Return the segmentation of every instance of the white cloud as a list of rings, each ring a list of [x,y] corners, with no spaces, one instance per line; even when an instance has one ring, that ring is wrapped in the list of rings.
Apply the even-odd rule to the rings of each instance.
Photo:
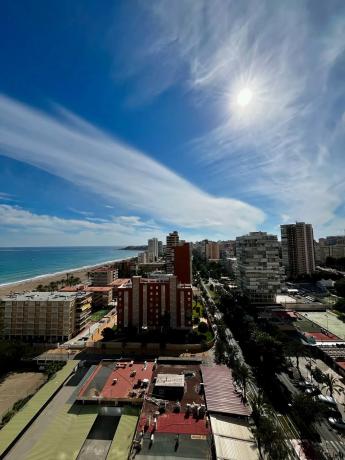
[[[172,2],[164,0],[143,4],[144,11],[148,11],[150,38],[140,59],[135,60],[141,73],[145,61],[152,74],[171,85],[181,81],[181,71],[188,74],[184,80],[200,104],[204,104],[210,113],[217,113],[215,125],[211,130],[193,142],[194,153],[208,172],[210,180],[217,184],[219,190],[226,190],[230,182],[233,190],[242,196],[269,199],[273,206],[269,213],[289,215],[292,221],[303,220],[314,223],[317,229],[340,228],[342,218],[336,214],[344,202],[345,186],[343,178],[345,168],[343,114],[339,112],[345,96],[343,81],[344,55],[345,7],[343,2],[330,2],[328,8],[321,2],[312,5],[306,1],[292,2],[287,6],[279,2],[249,0],[244,2],[220,1]],[[244,87],[251,87],[254,102],[242,111],[236,103],[237,93]],[[174,65],[173,82],[169,82],[164,69]],[[157,91],[165,90],[165,86],[157,86]],[[151,89],[152,98],[157,94]]]
[[[59,111],[59,117],[54,117],[28,107],[4,96],[0,96],[0,143],[1,151],[8,156],[35,166],[90,190],[127,209],[153,219],[163,225],[173,225],[180,228],[201,229],[206,235],[215,232],[229,237],[252,230],[265,219],[262,211],[241,201],[228,198],[219,198],[206,193],[144,154],[122,143],[68,112]],[[139,218],[133,218],[129,223],[127,218],[121,218],[134,227],[138,226]]]
[[[0,217],[2,236],[1,244],[4,245],[20,244],[24,245],[45,244],[53,245],[60,244],[80,244],[107,245],[117,245],[131,243],[142,243],[153,234],[162,237],[161,229],[151,221],[146,223],[135,216],[119,216],[108,220],[87,218],[85,220],[81,219],[67,219],[49,215],[41,214],[37,214],[19,207],[2,204],[0,207]],[[14,238],[12,233],[16,233]]]

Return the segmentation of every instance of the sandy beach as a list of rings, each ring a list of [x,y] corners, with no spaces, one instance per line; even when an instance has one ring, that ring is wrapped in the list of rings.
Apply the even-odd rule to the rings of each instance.
[[[109,265],[112,263],[119,262],[119,260],[115,260],[113,261],[109,261],[94,265],[77,269],[73,269],[60,272],[55,274],[45,275],[40,276],[29,280],[20,281],[0,286],[0,297],[7,295],[14,292],[20,292],[31,291],[37,288],[37,286],[41,284],[44,285],[48,284],[53,281],[62,280],[66,278],[66,273],[71,274],[75,277],[80,278],[82,282],[88,282],[88,274],[91,270],[105,265]]]

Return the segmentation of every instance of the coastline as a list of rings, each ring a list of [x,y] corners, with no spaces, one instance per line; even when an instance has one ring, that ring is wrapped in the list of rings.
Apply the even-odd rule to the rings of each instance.
[[[38,275],[34,277],[27,279],[6,283],[0,284],[0,297],[10,294],[12,292],[19,292],[30,291],[36,288],[40,284],[49,284],[50,282],[59,280],[65,277],[66,273],[70,274],[73,273],[73,275],[80,278],[82,282],[88,281],[87,273],[92,269],[124,260],[129,260],[134,258],[136,256],[132,256],[123,258],[106,261],[92,265],[88,265],[76,268],[68,269],[61,271],[49,274]]]

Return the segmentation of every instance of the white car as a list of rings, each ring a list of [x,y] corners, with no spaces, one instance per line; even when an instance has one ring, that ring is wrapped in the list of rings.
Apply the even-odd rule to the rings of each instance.
[[[345,430],[345,423],[342,419],[338,419],[333,417],[329,417],[328,420],[331,426],[332,426],[337,429],[341,430]]]

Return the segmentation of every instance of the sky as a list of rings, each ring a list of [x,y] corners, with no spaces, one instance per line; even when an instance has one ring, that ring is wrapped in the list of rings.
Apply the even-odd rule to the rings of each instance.
[[[345,232],[345,2],[341,0],[280,1],[184,0],[120,1],[63,0],[41,1],[2,0],[0,8],[0,246],[42,246],[142,244],[151,236],[162,238],[171,230],[178,230],[186,240],[229,239],[258,230],[280,235],[280,224],[304,221],[313,224],[315,238]]]

